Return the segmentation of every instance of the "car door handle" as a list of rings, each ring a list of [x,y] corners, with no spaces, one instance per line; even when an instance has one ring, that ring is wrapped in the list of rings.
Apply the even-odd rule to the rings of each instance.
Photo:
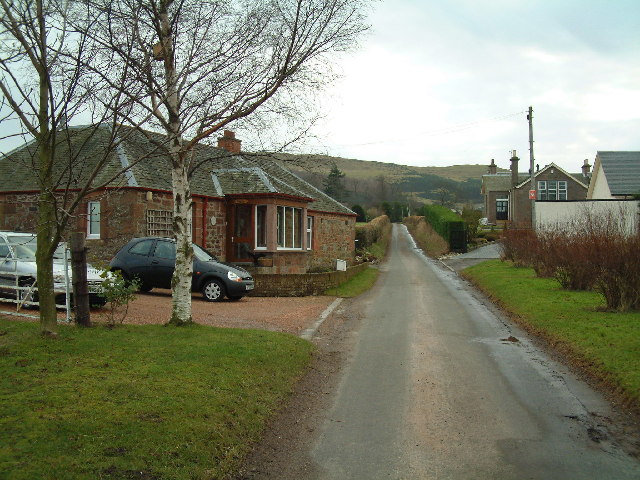
[[[156,265],[160,263],[157,261],[152,261],[151,264]]]

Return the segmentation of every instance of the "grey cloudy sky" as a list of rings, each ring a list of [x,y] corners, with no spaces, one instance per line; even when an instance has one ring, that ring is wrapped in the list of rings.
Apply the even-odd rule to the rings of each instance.
[[[487,163],[494,157],[499,166],[507,167],[511,149],[516,149],[521,160],[529,160],[527,107],[534,107],[534,156],[540,167],[552,162],[570,171],[579,171],[585,157],[592,163],[597,150],[640,150],[640,3],[636,0],[583,1],[555,0],[388,0],[378,3],[371,16],[372,32],[362,41],[362,48],[342,61],[342,77],[324,101],[327,117],[316,132],[322,140],[321,148],[331,155],[419,166]]]
[[[578,172],[585,157],[592,162],[598,150],[640,150],[640,0],[383,0],[376,3],[370,18],[372,29],[362,41],[360,50],[343,58],[339,68],[342,77],[321,99],[326,118],[313,130],[320,142],[307,145],[307,151],[345,157],[420,166],[439,166],[476,163],[488,164],[493,157],[500,166],[507,168],[511,150],[516,149],[526,171],[529,157],[527,107],[534,107],[535,158],[540,167],[552,162],[572,172]],[[5,152],[20,144],[19,138],[0,142],[0,149]]]

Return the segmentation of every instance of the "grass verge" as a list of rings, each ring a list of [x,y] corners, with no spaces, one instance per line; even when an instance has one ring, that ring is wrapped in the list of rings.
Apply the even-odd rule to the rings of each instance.
[[[375,283],[379,274],[379,269],[372,267],[370,267],[355,275],[347,281],[334,288],[329,289],[323,293],[327,295],[348,298],[355,297],[370,289]]]
[[[640,312],[620,313],[599,311],[602,300],[597,293],[586,291],[566,291],[553,279],[536,277],[533,269],[513,267],[510,263],[492,260],[465,269],[462,274],[480,288],[512,315],[516,321],[526,329],[548,341],[551,345],[569,358],[570,362],[604,385],[620,400],[636,412],[640,412]]]
[[[264,331],[221,329],[197,325],[181,328],[129,325],[113,329],[62,327],[56,340],[40,338],[37,324],[0,319],[0,469],[5,479],[128,479],[209,479],[224,478],[237,469],[252,442],[258,439],[268,418],[278,407],[308,363],[312,347],[310,343],[289,335]]]

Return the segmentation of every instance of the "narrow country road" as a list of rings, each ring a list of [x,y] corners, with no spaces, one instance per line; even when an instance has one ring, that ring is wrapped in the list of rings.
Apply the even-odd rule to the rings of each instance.
[[[313,466],[306,478],[341,479],[640,479],[640,461],[624,453],[608,429],[609,408],[602,398],[539,350],[518,330],[502,320],[472,294],[457,276],[424,257],[415,247],[403,226],[394,225],[392,244],[384,275],[369,297],[359,329],[355,333],[354,349],[332,398],[332,406],[320,421],[307,455]]]

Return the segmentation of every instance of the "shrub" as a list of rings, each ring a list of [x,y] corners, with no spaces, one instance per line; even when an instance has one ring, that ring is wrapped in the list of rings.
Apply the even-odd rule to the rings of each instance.
[[[404,218],[404,223],[419,247],[431,257],[438,257],[448,253],[449,249],[448,242],[437,233],[430,224],[428,224],[422,216],[413,216]]]
[[[536,236],[533,231],[526,229],[505,229],[501,246],[502,250],[501,259],[512,261],[516,266],[523,267],[533,267],[535,258],[537,257],[538,244]]]
[[[356,225],[357,255],[359,261],[364,262],[374,262],[380,260],[385,256],[389,243],[391,235],[391,224],[388,216],[384,215],[372,219],[369,223],[362,225]]]
[[[140,284],[138,280],[127,281],[119,270],[113,271],[103,270],[100,275],[103,279],[102,284],[103,293],[109,305],[108,322],[109,326],[115,326],[116,322],[122,324],[127,315],[129,302],[135,299],[135,293],[140,288]],[[119,318],[116,317],[119,311]]]
[[[607,310],[617,311],[640,310],[640,237],[638,233],[630,235],[628,226],[624,224],[624,217],[611,214],[600,216],[585,212],[581,217],[568,224],[557,225],[550,229],[538,232],[510,229],[505,231],[502,244],[503,250],[502,259],[511,261],[517,266],[532,266],[538,276],[553,276],[563,288],[573,290],[594,290],[601,294],[605,301]]]
[[[375,218],[366,224],[362,225],[356,225],[356,237],[358,249],[364,249],[376,243],[383,235],[386,227],[390,226],[390,221],[388,215],[382,215]]]
[[[464,207],[461,214],[461,218],[465,221],[467,232],[467,239],[471,240],[477,237],[480,233],[480,220],[482,217],[482,211],[478,210],[468,207]]]

